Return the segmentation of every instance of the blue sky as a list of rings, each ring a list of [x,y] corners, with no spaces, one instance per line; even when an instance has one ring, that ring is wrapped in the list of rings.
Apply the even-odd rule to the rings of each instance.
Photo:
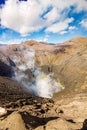
[[[0,0],[0,43],[5,43],[9,44],[22,42],[27,40],[34,39],[38,41],[40,41],[52,43],[58,43],[63,42],[76,36],[87,36],[87,0],[5,0]]]

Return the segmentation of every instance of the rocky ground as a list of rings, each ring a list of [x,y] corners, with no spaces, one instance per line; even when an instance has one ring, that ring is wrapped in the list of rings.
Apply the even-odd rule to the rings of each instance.
[[[16,101],[3,104],[2,107],[6,109],[7,113],[0,117],[0,130],[87,130],[87,94],[79,94],[75,95],[71,95],[70,97],[62,98],[59,100],[53,101],[52,99],[40,98],[31,96],[26,98],[20,99]]]

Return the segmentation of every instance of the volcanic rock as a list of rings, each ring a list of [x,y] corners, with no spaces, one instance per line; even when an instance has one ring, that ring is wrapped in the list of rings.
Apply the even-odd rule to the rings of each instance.
[[[0,117],[1,117],[7,114],[7,110],[4,108],[0,107]]]
[[[6,130],[10,129],[8,130],[26,130],[25,125],[20,114],[16,112],[14,112],[11,114],[6,118],[0,122],[0,129]]]

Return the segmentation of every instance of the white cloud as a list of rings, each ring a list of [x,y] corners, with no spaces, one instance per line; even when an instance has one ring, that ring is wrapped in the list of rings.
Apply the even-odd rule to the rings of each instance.
[[[66,19],[68,16],[68,14],[71,6],[75,7],[75,9],[71,11],[77,12],[77,13],[81,11],[87,11],[87,1],[85,0],[67,0],[30,0],[18,2],[18,0],[7,0],[5,5],[0,10],[0,14],[1,22],[2,26],[4,26],[8,28],[12,29],[20,33],[20,34],[25,36],[26,35],[30,33],[38,31],[44,28],[48,28],[45,30],[50,30],[49,27],[51,25],[52,25],[51,28],[54,27],[54,28],[58,26],[60,31],[58,31],[58,29],[54,29],[55,31],[53,32],[59,32],[62,31],[60,30],[66,31],[63,29],[65,29],[69,26],[67,23],[65,28],[65,24],[61,21],[66,21]],[[60,23],[60,25],[63,25],[62,29],[59,27],[59,23]],[[57,22],[57,21],[59,22],[56,26],[56,24],[53,24]],[[49,10],[48,12],[48,8],[52,8]],[[68,11],[64,11],[67,9]]]
[[[23,42],[27,41],[27,39],[26,38],[14,39],[14,40],[12,39],[12,40],[5,41],[1,39],[0,44],[10,45],[9,44],[19,44]],[[28,40],[30,40],[28,39]]]
[[[87,19],[85,19],[81,21],[80,23],[86,30],[87,28]]]
[[[67,33],[67,31],[63,30],[65,31],[61,31],[60,34],[62,35]]]
[[[81,11],[87,11],[87,0],[73,0],[76,2],[74,2],[76,6],[76,9],[77,13]]]
[[[68,18],[64,21],[53,24],[46,29],[46,32],[59,33],[61,34],[62,30],[64,32],[67,28],[68,30],[69,24],[69,23],[73,22],[74,19],[72,18]]]
[[[43,22],[43,21],[39,16],[41,11],[41,7],[39,5],[35,0],[24,2],[19,2],[17,5],[17,0],[8,0],[6,3],[6,4],[1,11],[1,24],[18,32],[24,35],[24,34],[28,34],[26,33],[37,31],[42,28]]]
[[[76,30],[78,28],[75,26],[70,26],[68,29],[71,31]]]
[[[52,1],[54,5],[55,6],[62,11],[63,10],[67,8],[68,10],[71,6],[75,7],[74,11],[77,12],[83,11],[87,11],[87,1],[85,0],[66,0],[68,1],[64,0],[52,0]]]
[[[60,14],[57,9],[58,8],[54,8],[44,16],[44,19],[45,17],[48,23],[53,22],[54,22],[59,19],[61,15]]]
[[[68,26],[67,30],[64,30],[59,33],[62,35],[68,33],[70,30],[70,32],[77,29],[77,27],[73,26]]]
[[[34,40],[38,41],[39,42],[48,42],[50,37],[47,33],[45,36],[36,38]]]

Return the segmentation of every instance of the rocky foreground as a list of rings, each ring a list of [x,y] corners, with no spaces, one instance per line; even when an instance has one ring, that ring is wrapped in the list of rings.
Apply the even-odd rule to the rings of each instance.
[[[0,130],[56,130],[87,130],[87,95],[79,94],[73,97],[73,95],[70,97],[66,97],[65,99],[57,100],[59,101],[54,101],[50,99],[44,99],[36,97],[30,97],[22,99],[20,99],[14,102],[10,102],[3,105],[1,106],[6,109],[7,113],[0,117]]]
[[[69,41],[62,44],[56,45],[48,45],[43,43],[39,43],[34,41],[27,42],[22,45],[14,45],[4,46],[0,47],[0,130],[87,130],[87,38],[81,37],[76,37],[78,38],[74,38]],[[39,96],[34,96],[34,95],[33,91],[28,91],[27,87],[26,90],[21,83],[25,76],[29,77],[25,79],[26,83],[30,82],[33,83],[35,78],[35,77],[32,70],[33,69],[27,68],[32,66],[28,66],[27,61],[30,60],[26,54],[26,58],[24,54],[24,53],[28,51],[29,48],[35,49],[35,56],[34,54],[35,62],[35,68],[38,67],[46,74],[54,74],[53,76],[56,81],[61,83],[63,87],[62,91],[55,94],[54,95],[52,99],[37,97]],[[23,76],[19,81],[21,82],[17,82],[18,80],[14,78],[17,72]],[[20,70],[21,67],[21,72]]]

